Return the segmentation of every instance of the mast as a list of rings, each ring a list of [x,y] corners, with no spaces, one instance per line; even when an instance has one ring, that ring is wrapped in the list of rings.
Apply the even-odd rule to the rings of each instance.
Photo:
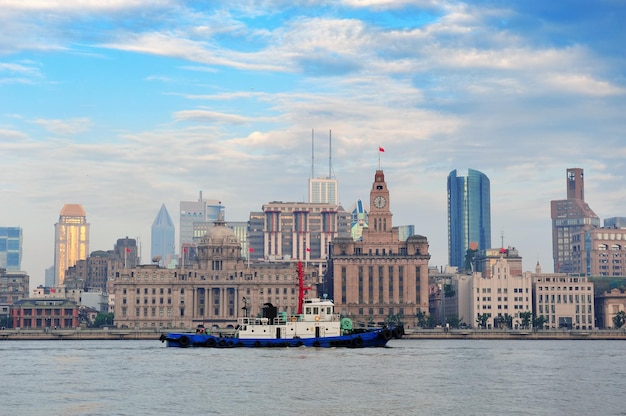
[[[298,284],[299,288],[298,309],[297,314],[300,315],[303,313],[303,307],[304,299],[306,291],[312,289],[312,286],[304,286],[304,271],[302,266],[302,262],[298,262],[297,273],[298,271]]]

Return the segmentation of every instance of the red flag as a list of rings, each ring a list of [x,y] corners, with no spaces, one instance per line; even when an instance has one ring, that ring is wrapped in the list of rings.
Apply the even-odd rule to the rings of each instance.
[[[306,250],[308,252],[312,251],[311,250],[311,249],[307,247]]]
[[[131,253],[131,249],[130,248],[126,247],[126,253]]]
[[[250,247],[249,249],[248,247],[248,251],[251,253],[254,252],[254,248]]]
[[[379,146],[379,152],[385,152],[384,148]]]
[[[187,253],[187,249],[185,246],[183,249],[184,254],[185,253]]]
[[[52,293],[56,293],[56,289],[52,288],[50,288],[50,292]]]

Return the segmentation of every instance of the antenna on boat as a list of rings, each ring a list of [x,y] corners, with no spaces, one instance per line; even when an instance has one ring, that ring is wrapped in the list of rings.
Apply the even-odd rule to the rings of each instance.
[[[298,304],[298,315],[301,315],[303,312],[303,307],[305,292],[313,287],[304,285],[304,272],[301,261],[299,261],[297,266],[298,276],[299,293]]]

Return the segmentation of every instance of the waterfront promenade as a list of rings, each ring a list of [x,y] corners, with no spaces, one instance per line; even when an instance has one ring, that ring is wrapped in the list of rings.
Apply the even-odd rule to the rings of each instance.
[[[483,340],[496,339],[500,340],[504,339],[519,340],[527,339],[538,340],[626,340],[626,330],[540,330],[490,330],[468,329],[418,329],[406,329],[405,339],[470,339]],[[115,328],[97,329],[53,329],[49,328],[44,330],[36,329],[0,329],[0,341],[37,340],[158,340],[161,334],[170,331],[182,331],[178,329],[166,329],[162,330],[148,329],[119,329]]]

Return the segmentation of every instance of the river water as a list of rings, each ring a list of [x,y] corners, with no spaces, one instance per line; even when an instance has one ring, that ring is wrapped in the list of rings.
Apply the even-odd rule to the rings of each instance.
[[[373,415],[626,415],[624,341],[449,340],[391,340],[386,348],[360,349],[236,349],[168,348],[156,341],[0,341],[0,415]]]

